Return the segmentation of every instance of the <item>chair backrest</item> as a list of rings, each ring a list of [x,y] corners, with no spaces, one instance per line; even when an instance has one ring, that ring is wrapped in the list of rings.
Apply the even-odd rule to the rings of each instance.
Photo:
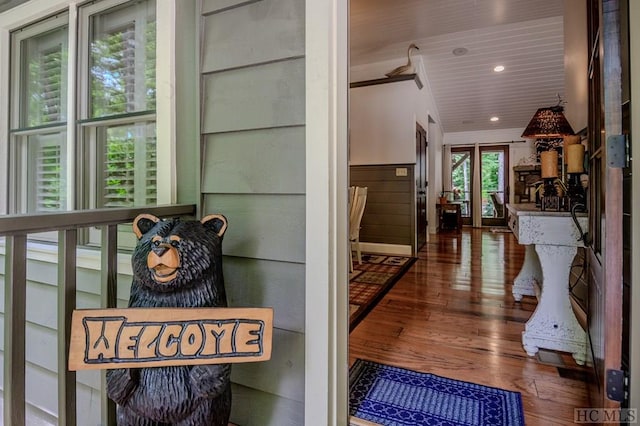
[[[360,224],[365,209],[368,187],[356,187],[350,187],[350,196],[351,194],[351,188],[353,188],[353,196],[351,197],[351,201],[349,221],[349,231],[350,239],[353,240],[359,236]]]
[[[494,209],[494,216],[500,218],[504,217],[504,205],[500,197],[496,192],[492,192],[490,195],[491,199]]]

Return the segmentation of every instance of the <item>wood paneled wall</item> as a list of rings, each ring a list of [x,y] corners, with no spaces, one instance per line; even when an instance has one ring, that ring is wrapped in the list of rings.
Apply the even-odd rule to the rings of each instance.
[[[416,213],[414,189],[415,187],[414,164],[398,164],[394,165],[367,165],[350,167],[350,185],[368,187],[366,206],[361,224],[360,238],[361,242],[390,244],[411,246],[411,251],[415,254],[415,217]],[[397,176],[397,170],[404,169],[408,172],[406,176]]]
[[[201,12],[201,100],[202,182],[203,214],[218,212],[228,217],[229,225],[223,244],[225,282],[230,306],[274,307],[273,358],[269,362],[233,365],[234,390],[231,422],[244,425],[299,425],[304,423],[305,331],[305,94],[304,0],[263,0],[259,1],[203,0]]]

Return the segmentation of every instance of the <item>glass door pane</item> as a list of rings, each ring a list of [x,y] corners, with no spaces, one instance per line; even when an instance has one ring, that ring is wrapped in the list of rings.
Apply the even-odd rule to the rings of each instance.
[[[506,210],[505,205],[508,200],[508,175],[506,171],[508,170],[508,147],[482,147],[480,150],[481,161],[480,162],[481,186],[482,206],[482,224],[492,226],[506,226]]]
[[[454,202],[461,202],[461,213],[463,220],[463,224],[467,225],[471,225],[473,183],[472,185],[473,173],[473,148],[451,148],[451,178]]]

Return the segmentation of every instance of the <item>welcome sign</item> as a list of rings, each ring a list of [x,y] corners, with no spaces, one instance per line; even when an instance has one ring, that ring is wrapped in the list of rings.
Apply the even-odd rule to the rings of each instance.
[[[69,360],[69,370],[148,367],[174,365],[233,363],[269,360],[271,355],[273,312],[272,308],[127,308],[123,309],[99,309],[77,310],[73,312]]]

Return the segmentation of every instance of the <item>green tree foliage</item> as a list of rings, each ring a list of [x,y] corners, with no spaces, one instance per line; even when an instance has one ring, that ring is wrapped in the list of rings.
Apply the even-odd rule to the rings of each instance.
[[[141,49],[137,44],[135,23],[131,24],[122,30],[106,35],[93,41],[91,47],[91,112],[92,117],[100,117],[137,111],[154,110],[156,103],[155,68],[156,60],[156,22],[149,22],[145,29],[145,43]],[[144,78],[140,79],[137,72],[143,66]],[[135,87],[140,85],[144,87]]]
[[[452,187],[461,190],[461,198],[470,198],[466,195],[471,192],[471,165],[469,153],[452,153],[451,157],[452,159],[452,164],[458,164],[458,167],[452,170]]]
[[[500,190],[499,186],[500,170],[502,159],[502,152],[483,152],[482,157],[481,167],[482,173],[482,216],[493,216],[493,206],[490,200],[489,194]]]

